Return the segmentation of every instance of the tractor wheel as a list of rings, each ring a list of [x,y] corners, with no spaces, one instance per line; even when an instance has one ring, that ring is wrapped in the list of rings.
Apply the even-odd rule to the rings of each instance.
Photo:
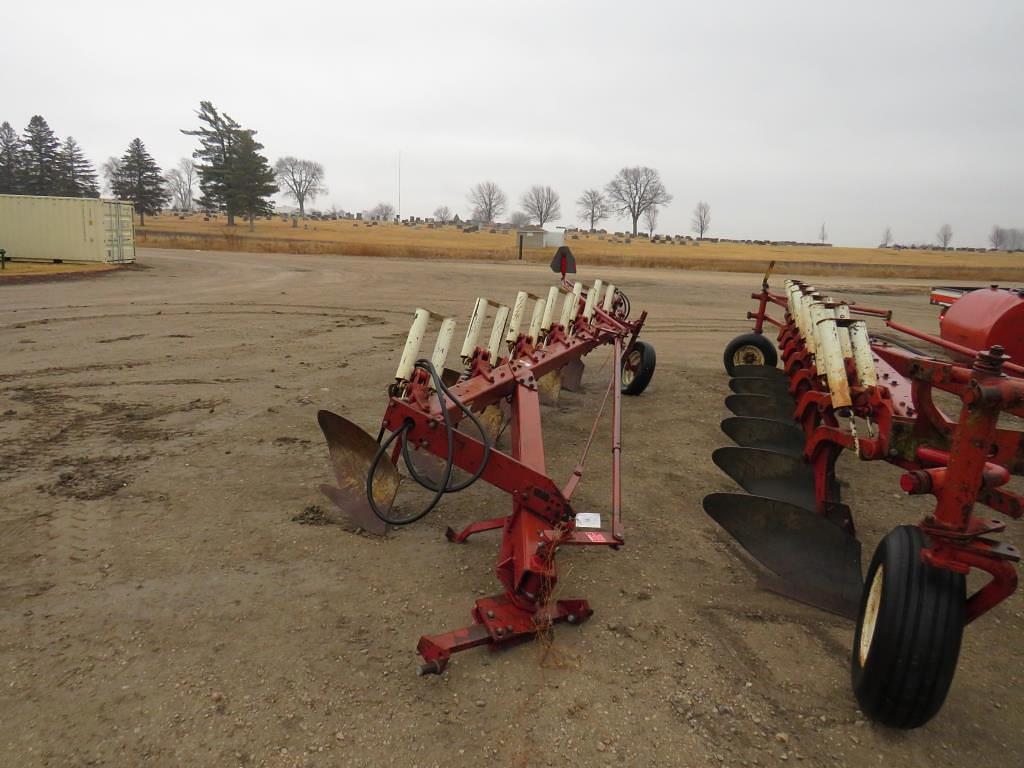
[[[761,334],[755,333],[748,333],[735,338],[726,346],[723,357],[724,367],[729,375],[733,376],[735,366],[742,365],[758,365],[770,367],[775,367],[777,363],[777,352],[773,343]]]
[[[925,546],[924,534],[916,526],[901,526],[890,532],[880,543],[870,564],[860,606],[851,659],[852,687],[862,710],[867,716],[889,727],[911,729],[923,725],[937,713],[946,698],[957,664],[965,618],[965,575],[933,567],[922,561],[920,552]]]
[[[621,393],[633,396],[641,394],[648,386],[653,376],[656,365],[656,356],[654,347],[649,343],[638,340],[622,361],[621,380]]]

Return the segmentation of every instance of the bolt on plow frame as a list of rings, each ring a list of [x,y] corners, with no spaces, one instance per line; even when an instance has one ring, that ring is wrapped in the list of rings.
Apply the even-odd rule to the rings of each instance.
[[[1024,474],[1024,432],[1007,428],[1002,413],[1024,418],[1024,368],[1009,359],[1024,360],[1024,294],[994,287],[978,290],[960,289],[944,306],[938,336],[897,323],[889,311],[842,300],[799,280],[786,280],[781,294],[769,289],[770,266],[756,299],[753,332],[736,338],[725,348],[724,365],[731,377],[727,408],[735,415],[722,422],[722,429],[737,445],[715,450],[713,461],[748,493],[713,493],[704,499],[705,511],[766,569],[760,580],[763,587],[857,621],[850,663],[853,687],[861,709],[870,717],[891,727],[914,728],[924,724],[941,709],[954,676],[964,627],[1006,599],[1016,589],[1018,549],[993,537],[1006,529],[1005,521],[977,512],[979,505],[1009,519],[1022,517],[1022,497],[1006,488],[1011,476]],[[845,453],[864,461],[885,461],[904,470],[898,484],[907,495],[934,495],[934,509],[915,525],[898,526],[881,540],[862,578],[861,553],[850,508],[841,502],[835,462]],[[965,577],[973,570],[987,573],[988,581],[969,596]],[[957,398],[956,412],[947,416],[936,401],[936,390]],[[868,319],[903,335],[869,331]],[[935,352],[918,350],[907,336],[927,343]],[[775,344],[763,333],[769,325],[778,331]]]
[[[357,526],[376,533],[423,518],[447,494],[462,490],[481,479],[511,496],[510,514],[472,523],[459,532],[447,529],[448,541],[461,544],[473,535],[493,529],[503,531],[495,572],[504,589],[503,594],[476,600],[469,627],[421,637],[417,649],[423,660],[420,673],[443,673],[453,653],[484,645],[495,648],[549,632],[554,622],[581,623],[593,613],[584,599],[551,600],[557,581],[555,555],[560,547],[570,545],[623,546],[624,540],[621,506],[620,452],[621,394],[638,395],[648,386],[655,368],[654,347],[637,339],[647,313],[631,321],[629,300],[616,286],[597,280],[589,287],[565,278],[566,264],[561,260],[562,281],[541,298],[520,290],[511,306],[478,297],[470,315],[457,369],[444,368],[456,327],[456,319],[417,309],[389,394],[388,402],[376,440],[347,419],[325,410],[318,413],[338,485],[320,487]],[[556,398],[560,388],[578,387],[584,356],[605,344],[612,348],[614,363],[602,404],[573,474],[560,486],[546,471],[540,407],[542,398]],[[611,525],[602,529],[600,513],[574,511],[571,499],[582,477],[584,462],[609,399],[611,403]],[[428,491],[428,501],[412,512],[410,502],[395,503],[401,481],[400,460],[410,478]],[[432,319],[440,324],[431,358],[419,358]],[[497,437],[509,428],[510,452],[497,449]],[[481,334],[489,316],[493,320],[488,339]]]

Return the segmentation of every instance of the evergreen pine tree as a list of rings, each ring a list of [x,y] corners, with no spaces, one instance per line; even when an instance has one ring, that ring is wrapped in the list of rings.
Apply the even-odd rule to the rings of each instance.
[[[254,228],[254,217],[273,213],[273,204],[268,198],[278,190],[278,186],[275,182],[275,173],[264,156],[259,152],[264,146],[254,139],[254,132],[243,130],[238,133],[231,152],[228,179],[229,192],[235,211],[247,214],[251,232]]]
[[[9,123],[5,121],[0,126],[0,194],[18,194],[22,193],[24,162],[22,141],[16,132]]]
[[[234,225],[234,216],[240,210],[235,207],[237,196],[231,190],[231,175],[230,165],[234,156],[233,149],[242,130],[240,125],[227,114],[220,114],[210,101],[201,101],[197,115],[202,125],[197,130],[182,130],[183,134],[199,138],[200,146],[193,154],[199,176],[199,185],[202,195],[198,202],[204,210],[220,210],[226,212],[228,226]]]
[[[67,137],[60,150],[60,164],[61,182],[59,194],[74,197],[99,197],[99,189],[97,183],[97,175],[91,163],[84,156],[79,145],[72,137]]]
[[[141,139],[135,137],[129,145],[128,149],[119,161],[111,180],[111,185],[118,198],[133,201],[135,210],[140,216],[140,225],[144,225],[145,214],[155,215],[162,209],[168,198],[161,169],[147,151]]]
[[[31,195],[59,195],[60,179],[59,141],[43,117],[36,115],[31,118],[24,135],[24,162],[23,193]]]

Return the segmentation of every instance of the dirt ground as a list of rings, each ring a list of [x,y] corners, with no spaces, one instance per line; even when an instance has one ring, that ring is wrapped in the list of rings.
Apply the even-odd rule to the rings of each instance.
[[[504,766],[623,765],[993,766],[1015,762],[1024,750],[1024,608],[1018,594],[967,630],[959,669],[947,705],[931,724],[915,732],[894,732],[863,721],[849,688],[851,624],[756,589],[737,548],[700,509],[705,493],[736,488],[711,462],[711,450],[728,442],[717,426],[726,415],[721,347],[743,329],[755,275],[581,267],[581,278],[610,278],[651,314],[644,337],[657,347],[658,369],[650,389],[624,407],[624,502],[628,545],[619,552],[591,549],[560,552],[560,597],[589,597],[596,613],[588,623],[557,628],[552,651],[535,642],[495,653],[480,648],[455,656],[444,676],[416,677],[418,636],[466,625],[473,599],[500,591],[493,573],[498,534],[483,534],[458,547],[444,541],[444,527],[505,513],[507,498],[481,484],[448,498],[428,518],[379,541],[331,523],[330,506],[315,487],[331,478],[315,412],[325,406],[374,429],[413,309],[417,304],[467,317],[476,294],[511,298],[516,287],[543,292],[553,275],[536,265],[142,250],[139,267],[94,280],[0,285],[0,766]],[[885,531],[920,514],[927,501],[900,498],[896,468],[845,459],[839,466],[868,556]],[[548,460],[555,478],[568,476],[603,392],[608,354],[602,349],[588,362],[585,391],[544,410]],[[893,307],[904,321],[935,328],[924,285],[848,281],[846,295]],[[603,443],[595,450],[576,507],[607,512],[609,453]],[[1011,522],[1006,539],[1024,542],[1024,524]]]

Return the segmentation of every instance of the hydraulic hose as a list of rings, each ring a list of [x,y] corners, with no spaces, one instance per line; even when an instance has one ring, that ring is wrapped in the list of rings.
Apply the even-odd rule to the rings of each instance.
[[[482,474],[490,458],[491,443],[482,424],[473,412],[449,391],[430,360],[420,359],[414,365],[428,372],[437,391],[447,440],[447,454],[442,482],[435,485],[416,471],[409,454],[407,432],[413,425],[412,419],[408,419],[384,441],[380,445],[371,464],[366,481],[366,495],[370,508],[379,519],[390,525],[406,525],[420,520],[436,507],[444,494],[461,491],[473,484]],[[401,448],[403,458],[410,475],[419,485],[434,492],[433,498],[421,511],[410,517],[397,518],[391,517],[379,508],[373,495],[373,483],[377,467],[391,445],[398,438],[402,439]],[[479,467],[468,479],[454,486],[450,485],[454,466],[454,429],[447,408],[446,399],[451,401],[469,417],[479,431],[484,448],[484,452]]]

